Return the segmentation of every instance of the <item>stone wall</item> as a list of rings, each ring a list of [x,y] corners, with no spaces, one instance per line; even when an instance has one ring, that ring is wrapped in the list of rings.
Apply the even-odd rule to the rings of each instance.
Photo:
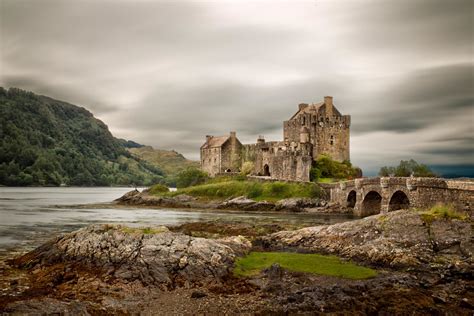
[[[343,206],[348,206],[349,202],[349,196],[353,190],[356,195],[356,202],[354,206],[354,213],[361,216],[371,215],[374,212],[380,212],[385,213],[397,208],[402,201],[396,198],[406,196],[409,207],[418,208],[425,208],[433,206],[440,203],[453,205],[458,210],[472,212],[474,200],[474,182],[468,181],[449,180],[437,178],[413,178],[395,177],[387,178],[380,178],[358,179],[329,185],[328,189],[330,193],[330,200]],[[368,208],[368,200],[376,201],[379,205],[378,210]],[[376,199],[377,195],[380,196],[380,201]]]
[[[242,164],[242,145],[238,139],[236,138],[235,134],[231,134],[231,136],[228,141],[223,144],[221,148],[222,153],[221,156],[221,164],[219,172],[239,172],[241,168]]]
[[[219,147],[216,147],[212,148],[201,148],[201,170],[202,170],[207,173],[212,177],[221,172],[221,167],[220,169],[221,161],[221,148]]]

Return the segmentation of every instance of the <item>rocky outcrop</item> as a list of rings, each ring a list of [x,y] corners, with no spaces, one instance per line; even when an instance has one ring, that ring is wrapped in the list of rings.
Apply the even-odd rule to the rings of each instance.
[[[216,205],[209,203],[206,205],[202,203],[196,202],[196,198],[188,195],[183,194],[172,197],[165,197],[157,196],[149,194],[147,190],[140,192],[138,190],[134,190],[127,193],[113,202],[124,205],[149,206],[157,206],[173,208],[208,208]]]
[[[274,203],[264,201],[258,202],[243,196],[239,197],[233,198],[223,202],[216,206],[218,207],[216,208],[223,209],[241,210],[248,211],[256,211],[254,212],[263,211],[275,211],[276,209]]]
[[[429,222],[425,222],[417,211],[402,210],[382,215],[370,216],[363,219],[326,226],[309,227],[294,231],[282,231],[259,239],[257,243],[267,249],[274,249],[291,248],[314,252],[334,253],[347,257],[389,266],[417,266],[421,264],[435,265],[456,265],[467,268],[473,264],[472,257],[474,250],[471,222],[453,219],[440,219]]]
[[[314,208],[322,206],[319,199],[303,198],[287,198],[289,199],[284,199],[277,202],[276,204],[276,208],[281,209],[291,210],[297,212],[303,211],[306,208]]]
[[[249,250],[251,244],[243,238],[230,238],[220,242],[216,240],[197,238],[161,230],[158,234],[151,230],[142,232],[119,226],[103,225],[94,225],[77,231],[58,238],[15,260],[19,266],[34,269],[54,264],[59,262],[80,265],[96,269],[100,274],[107,275],[128,282],[139,280],[143,285],[157,285],[161,287],[172,287],[185,284],[204,284],[208,282],[217,282],[227,276],[232,266],[237,252],[242,254]]]
[[[243,196],[233,198],[223,201],[209,201],[203,202],[194,197],[185,194],[181,194],[173,197],[164,197],[152,195],[146,190],[142,192],[134,190],[115,200],[116,203],[124,205],[149,206],[175,208],[217,209],[239,210],[256,212],[263,211],[301,212],[328,213],[347,213],[347,211],[339,206],[332,205],[328,205],[326,201],[318,199],[304,198],[290,198],[281,200],[275,203],[266,201],[256,201]]]

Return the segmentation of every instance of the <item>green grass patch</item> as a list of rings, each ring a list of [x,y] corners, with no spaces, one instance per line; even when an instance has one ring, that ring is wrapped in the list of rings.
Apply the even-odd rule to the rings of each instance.
[[[434,206],[429,209],[421,211],[421,216],[424,222],[430,223],[437,219],[456,219],[463,220],[467,219],[467,215],[461,213],[456,211],[452,205],[439,204]]]
[[[286,253],[288,252],[252,252],[245,257],[240,258],[236,262],[236,266],[234,270],[234,275],[242,277],[257,275],[262,270],[271,266],[272,264],[277,263],[283,268],[292,271],[310,273],[318,275],[322,275],[339,277],[351,279],[364,279],[376,276],[378,272],[369,268],[360,266],[350,262],[344,262],[339,258],[335,256],[328,256],[316,254]]]
[[[282,199],[295,197],[308,198],[313,198],[320,197],[321,193],[321,189],[316,184],[310,183],[266,182],[227,180],[229,181],[216,182],[203,184],[180,189],[174,192],[164,193],[158,193],[158,195],[175,196],[181,194],[185,194],[204,199],[214,199],[221,200],[240,196],[244,196],[259,201],[277,201]]]
[[[316,182],[321,183],[331,183],[338,182],[338,180],[333,178],[318,178]]]

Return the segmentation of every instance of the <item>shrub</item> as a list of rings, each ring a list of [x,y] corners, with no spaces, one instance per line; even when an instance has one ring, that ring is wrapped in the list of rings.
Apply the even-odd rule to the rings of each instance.
[[[254,163],[249,161],[243,163],[241,171],[241,174],[246,175],[247,175],[251,174],[254,170]]]
[[[158,194],[162,193],[169,192],[169,188],[166,186],[162,184],[156,184],[149,188],[148,192],[151,194]]]
[[[209,177],[208,177],[207,173],[195,168],[189,168],[179,173],[178,174],[176,178],[176,184],[177,188],[184,188],[204,183]]]
[[[412,159],[407,161],[401,160],[398,166],[385,166],[380,169],[379,175],[385,177],[393,176],[400,177],[408,177],[412,175],[416,177],[435,177],[437,176],[427,165],[419,163]]]
[[[310,181],[317,181],[322,178],[347,179],[352,179],[356,177],[361,177],[362,173],[361,169],[357,167],[353,167],[349,161],[339,162],[332,159],[326,155],[320,155],[313,165],[310,171]]]

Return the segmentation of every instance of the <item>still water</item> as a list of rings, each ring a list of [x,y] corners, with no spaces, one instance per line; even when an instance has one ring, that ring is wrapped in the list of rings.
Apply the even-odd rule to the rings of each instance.
[[[176,225],[188,222],[219,220],[251,221],[280,222],[303,223],[315,225],[328,224],[350,220],[350,215],[330,215],[263,213],[209,211],[170,209],[119,207],[115,206],[110,202],[132,189],[128,188],[115,188],[105,187],[83,188],[66,187],[62,188],[22,188],[0,187],[0,254],[29,250],[60,233],[69,232],[93,223],[118,223],[131,226]]]

